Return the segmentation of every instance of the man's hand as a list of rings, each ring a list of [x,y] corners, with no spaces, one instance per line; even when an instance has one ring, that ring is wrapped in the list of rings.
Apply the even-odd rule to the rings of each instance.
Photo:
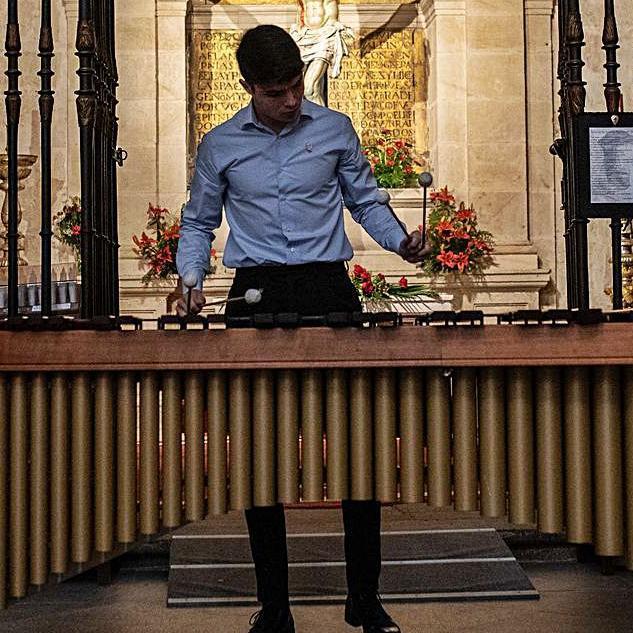
[[[206,303],[206,300],[201,290],[191,289],[191,294],[190,313],[187,312],[187,303],[188,305],[187,293],[179,299],[176,305],[176,313],[181,317],[187,316],[188,314],[193,315],[198,314],[202,309]]]
[[[427,256],[431,254],[432,250],[428,242],[423,244],[421,234],[419,230],[416,230],[412,232],[401,242],[398,253],[404,260],[413,263],[418,263],[424,260]]]

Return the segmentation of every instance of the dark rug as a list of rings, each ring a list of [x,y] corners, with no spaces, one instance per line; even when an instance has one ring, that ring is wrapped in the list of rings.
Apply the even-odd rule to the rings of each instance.
[[[537,599],[539,595],[505,543],[493,528],[472,529],[421,530],[402,532],[384,532],[382,536],[382,567],[380,591],[383,602],[398,601],[532,599]],[[167,604],[172,607],[234,605],[255,605],[255,578],[247,535],[188,535],[174,535],[172,540]],[[342,533],[288,534],[289,578],[292,604],[345,602],[346,591]]]

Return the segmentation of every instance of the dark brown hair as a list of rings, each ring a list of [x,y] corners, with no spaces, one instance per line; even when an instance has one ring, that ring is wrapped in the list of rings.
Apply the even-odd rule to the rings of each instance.
[[[240,71],[244,80],[250,84],[273,84],[289,82],[303,71],[303,64],[298,46],[287,31],[275,25],[260,25],[245,32],[239,45],[236,55]]]

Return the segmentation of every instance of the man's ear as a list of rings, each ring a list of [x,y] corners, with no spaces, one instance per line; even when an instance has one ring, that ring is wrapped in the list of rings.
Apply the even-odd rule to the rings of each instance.
[[[249,85],[245,80],[241,79],[239,81],[240,84],[249,95],[253,96],[253,91],[252,86]]]

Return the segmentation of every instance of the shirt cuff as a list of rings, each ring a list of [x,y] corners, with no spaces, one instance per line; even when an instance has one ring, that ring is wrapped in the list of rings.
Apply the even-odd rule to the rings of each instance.
[[[385,244],[386,248],[397,254],[401,244],[403,240],[407,237],[406,233],[402,227],[398,226],[390,230],[386,237]]]
[[[203,284],[203,280],[205,275],[204,271],[197,270],[193,269],[188,270],[183,272],[181,276],[183,294],[187,294],[188,290],[187,286],[185,286],[184,280],[188,275],[195,274],[197,279],[197,283],[193,288],[197,290],[202,290]]]

